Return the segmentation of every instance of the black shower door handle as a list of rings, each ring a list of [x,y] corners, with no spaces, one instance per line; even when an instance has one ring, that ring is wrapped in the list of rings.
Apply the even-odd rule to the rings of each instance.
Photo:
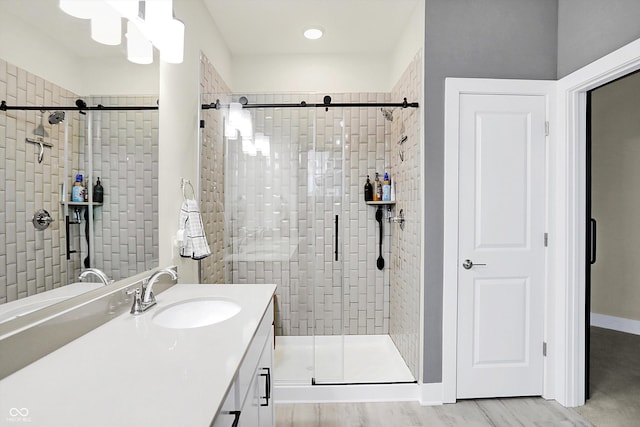
[[[339,215],[335,214],[335,240],[334,247],[335,261],[339,261],[338,260],[339,251],[338,253],[339,228]]]
[[[597,223],[595,219],[594,218],[590,218],[590,256],[589,258],[590,264],[594,264],[596,261],[596,243],[597,227]]]

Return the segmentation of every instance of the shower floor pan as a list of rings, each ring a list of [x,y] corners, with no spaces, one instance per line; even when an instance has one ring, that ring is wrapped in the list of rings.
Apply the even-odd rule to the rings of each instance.
[[[414,377],[391,339],[388,335],[349,335],[345,336],[316,336],[315,373],[313,368],[314,354],[314,337],[304,336],[276,336],[274,371],[274,385],[289,385],[310,384],[314,376],[317,384],[366,384],[415,382]],[[342,358],[342,342],[344,338],[344,358]]]

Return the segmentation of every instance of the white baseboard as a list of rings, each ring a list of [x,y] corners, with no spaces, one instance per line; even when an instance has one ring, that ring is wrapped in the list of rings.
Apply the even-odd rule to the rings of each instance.
[[[443,405],[443,392],[442,383],[431,383],[427,384],[420,384],[420,404],[423,406],[430,406]]]
[[[595,313],[591,313],[591,326],[594,326],[633,334],[640,335],[640,321],[611,316]]]
[[[274,402],[279,403],[324,403],[347,402],[378,402],[417,401],[422,405],[442,405],[442,397],[441,384],[373,384],[369,385],[292,385],[288,386],[274,385]]]

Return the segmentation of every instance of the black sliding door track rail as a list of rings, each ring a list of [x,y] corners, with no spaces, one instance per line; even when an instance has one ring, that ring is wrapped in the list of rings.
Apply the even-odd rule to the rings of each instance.
[[[153,110],[158,110],[159,106],[104,106],[100,104],[96,106],[81,106],[83,107],[75,106],[14,106],[8,105],[4,100],[0,102],[0,111],[11,111],[15,110],[28,111],[78,111],[82,112],[87,111],[130,111]]]
[[[308,103],[304,100],[299,103],[259,104],[249,104],[244,97],[240,99],[240,103],[243,109],[246,108],[252,109],[261,108],[323,108],[327,109],[330,107],[358,107],[362,108],[377,107],[381,107],[419,108],[419,102],[408,102],[406,97],[402,103],[331,103],[331,97],[325,95],[323,103]],[[202,104],[202,109],[206,110],[211,109],[218,109],[229,106],[229,104],[221,104],[219,100],[215,100],[217,101],[209,104]]]

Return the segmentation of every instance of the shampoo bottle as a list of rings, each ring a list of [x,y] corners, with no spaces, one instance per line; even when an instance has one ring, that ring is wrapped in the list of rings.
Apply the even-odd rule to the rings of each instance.
[[[374,188],[374,196],[373,200],[376,201],[381,201],[382,199],[383,192],[382,188],[382,184],[380,180],[379,173],[377,172],[375,173]]]
[[[365,182],[364,189],[364,198],[365,202],[368,201],[372,201],[373,199],[373,189],[372,184],[371,184],[369,175],[367,175],[366,184]]]
[[[74,202],[84,202],[84,196],[83,175],[81,174],[77,174],[76,177],[74,185],[72,189],[72,194],[71,201]]]
[[[390,201],[391,199],[391,185],[388,172],[386,171],[385,171],[382,188],[382,201]]]

